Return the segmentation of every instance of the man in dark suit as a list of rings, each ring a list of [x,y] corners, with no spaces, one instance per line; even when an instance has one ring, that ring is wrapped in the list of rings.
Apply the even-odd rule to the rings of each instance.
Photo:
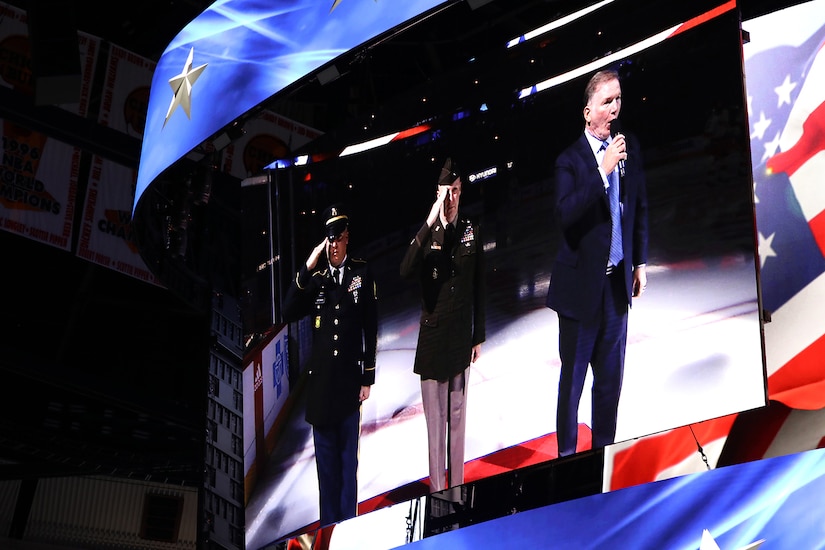
[[[632,298],[639,297],[645,288],[648,238],[646,185],[639,145],[634,137],[616,133],[622,98],[619,77],[615,71],[605,69],[592,76],[586,87],[583,112],[585,123],[583,134],[558,156],[555,165],[554,214],[561,233],[546,303],[559,316],[559,350],[561,362],[557,410],[557,432],[559,456],[574,454],[577,449],[578,409],[588,365],[593,371],[592,405],[592,448],[613,444],[615,438],[618,407],[622,384],[627,334],[627,317]],[[615,191],[617,195],[612,209],[610,194]]]
[[[307,399],[306,420],[312,425],[320,496],[320,525],[325,526],[357,515],[357,477],[361,403],[368,398],[375,379],[377,340],[377,298],[375,281],[365,260],[348,257],[349,218],[340,205],[334,205],[326,210],[323,216],[326,236],[312,251],[291,284],[284,302],[284,316],[287,321],[295,321],[310,314],[313,330],[312,350],[306,366],[307,380]]]
[[[435,492],[463,484],[466,417],[466,401],[470,364],[478,360],[485,337],[485,281],[482,243],[477,225],[458,214],[462,183],[456,165],[447,158],[438,181],[436,199],[425,222],[410,243],[400,267],[401,277],[419,281],[421,292],[421,310],[414,372],[420,375],[423,407],[428,435],[430,489]]]

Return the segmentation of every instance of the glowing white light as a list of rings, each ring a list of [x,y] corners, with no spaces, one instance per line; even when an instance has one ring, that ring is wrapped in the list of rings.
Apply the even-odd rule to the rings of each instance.
[[[567,24],[592,12],[604,6],[613,2],[615,0],[605,0],[589,7],[556,20],[552,21],[521,36],[510,40],[507,44],[507,48],[513,47],[520,43],[531,39]]]
[[[675,32],[681,25],[676,25],[647,39],[637,43],[629,47],[562,74],[550,78],[526,88],[522,89],[519,94],[520,99],[556,86],[591,72],[601,67],[607,66],[617,61],[624,59],[633,55],[665,40]]]
[[[340,153],[339,157],[342,157],[358,153],[385,145],[392,141],[399,133],[397,132],[388,135],[363,142],[359,144],[351,145],[347,147]]]

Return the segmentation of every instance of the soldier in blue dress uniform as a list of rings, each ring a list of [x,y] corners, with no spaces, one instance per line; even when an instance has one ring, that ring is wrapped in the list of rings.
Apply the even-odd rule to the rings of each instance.
[[[368,398],[375,379],[377,340],[377,300],[376,285],[366,260],[348,256],[349,230],[349,217],[342,205],[332,205],[323,214],[325,237],[312,251],[291,284],[284,302],[284,316],[287,321],[295,321],[310,315],[313,331],[312,349],[306,367],[307,398],[306,421],[312,425],[319,485],[320,525],[325,526],[357,515],[357,474],[362,402]]]

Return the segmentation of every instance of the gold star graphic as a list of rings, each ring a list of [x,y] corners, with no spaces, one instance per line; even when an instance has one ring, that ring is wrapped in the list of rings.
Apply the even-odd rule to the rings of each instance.
[[[330,13],[340,4],[342,0],[334,0],[332,5],[330,9]],[[378,0],[373,0],[377,3]]]
[[[173,96],[163,125],[164,127],[178,106],[182,107],[188,118],[191,118],[190,110],[191,108],[191,96],[193,85],[207,66],[207,63],[193,69],[192,66],[193,60],[194,48],[191,48],[185,65],[182,72],[178,75],[170,79],[169,82],[173,92]]]

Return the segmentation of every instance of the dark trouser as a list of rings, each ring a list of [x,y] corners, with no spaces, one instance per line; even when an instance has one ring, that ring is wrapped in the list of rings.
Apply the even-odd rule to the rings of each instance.
[[[601,311],[595,318],[584,321],[559,316],[559,347],[561,363],[557,411],[557,432],[559,456],[567,456],[577,452],[578,410],[588,366],[592,366],[593,374],[592,399],[592,448],[603,447],[614,442],[616,430],[618,407],[622,384],[627,334],[627,315],[628,309],[622,271],[620,267],[607,277],[608,281],[604,288]]]
[[[341,423],[328,426],[313,426],[313,432],[319,488],[320,518],[320,525],[324,526],[357,516],[357,484],[358,450],[360,431],[360,407],[343,419]]]

